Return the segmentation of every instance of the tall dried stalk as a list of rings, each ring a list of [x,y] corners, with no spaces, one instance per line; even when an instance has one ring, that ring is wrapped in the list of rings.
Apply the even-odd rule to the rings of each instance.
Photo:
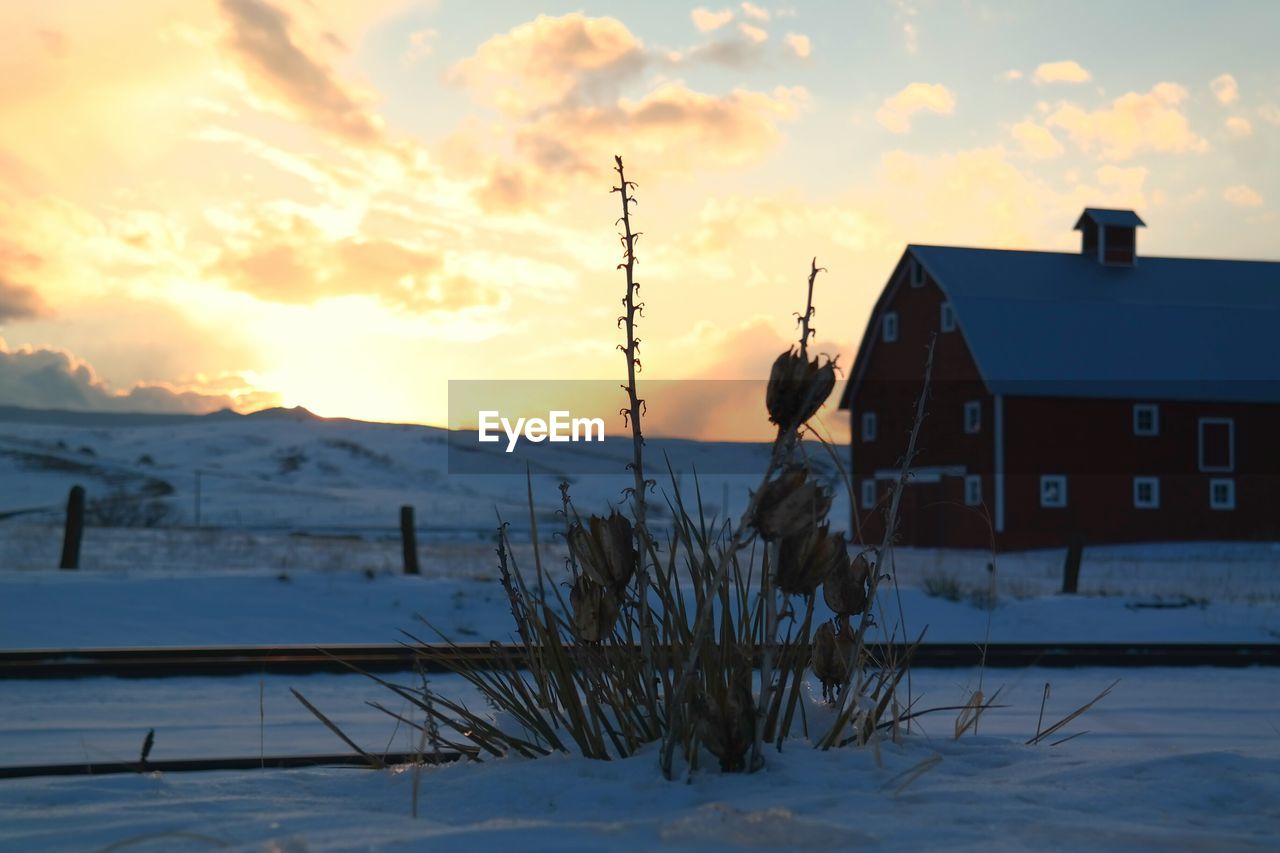
[[[637,567],[637,590],[640,626],[641,655],[644,665],[648,710],[655,718],[658,713],[651,615],[649,611],[649,580],[647,555],[653,550],[647,524],[646,492],[655,482],[646,479],[643,461],[642,419],[646,402],[639,397],[636,376],[642,368],[640,357],[640,340],[636,333],[636,318],[643,314],[643,303],[638,303],[639,283],[635,278],[636,253],[635,246],[641,233],[632,231],[631,206],[637,203],[633,194],[636,184],[626,180],[622,157],[615,155],[615,171],[618,176],[618,185],[611,190],[620,195],[622,214],[618,221],[624,230],[620,237],[624,252],[623,261],[618,268],[625,271],[626,289],[623,301],[625,312],[618,320],[618,325],[625,325],[625,345],[619,345],[626,359],[628,407],[621,412],[632,430],[632,460],[629,467],[633,475],[633,485],[630,491],[636,544],[640,557]]]

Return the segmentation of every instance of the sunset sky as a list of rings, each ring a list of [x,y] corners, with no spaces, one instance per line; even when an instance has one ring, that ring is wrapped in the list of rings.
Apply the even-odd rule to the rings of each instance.
[[[606,379],[620,376],[618,198],[609,194],[615,152],[637,183],[646,378],[759,378],[791,337],[811,256],[831,271],[818,280],[817,346],[849,365],[868,312],[907,242],[1074,250],[1073,222],[1084,205],[1134,208],[1147,221],[1139,253],[1277,259],[1280,228],[1280,3],[895,2],[746,4],[455,2],[451,0],[47,0],[0,4],[0,405],[184,412],[300,404],[322,415],[444,424],[448,379]]]

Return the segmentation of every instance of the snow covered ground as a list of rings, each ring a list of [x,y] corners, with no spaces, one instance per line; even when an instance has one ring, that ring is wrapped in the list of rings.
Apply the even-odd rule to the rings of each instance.
[[[411,817],[415,772],[332,769],[0,780],[0,849],[169,849],[314,850],[361,849],[523,850],[672,849],[840,849],[873,845],[888,849],[1170,849],[1269,850],[1280,841],[1280,670],[989,670],[984,677],[987,693],[1002,685],[1005,708],[987,712],[978,735],[953,740],[953,713],[928,717],[902,742],[821,754],[796,740],[755,776],[697,775],[690,783],[661,781],[652,753],[610,764],[569,757],[503,761],[425,769],[419,780],[417,818]],[[406,748],[409,738],[387,718],[360,703],[387,695],[355,675],[144,682],[103,679],[71,683],[12,682],[2,685],[0,746],[12,760],[133,760],[147,728],[157,728],[155,758],[240,754],[280,751],[329,751],[343,747],[287,694],[294,685],[368,748]],[[1046,724],[1083,705],[1117,677],[1122,681],[1109,696],[1063,731],[1088,733],[1056,746],[1025,746],[1035,729],[1045,682],[1053,683]],[[916,671],[912,688],[925,705],[956,703],[979,683],[977,671]],[[458,686],[440,678],[434,686],[449,693]]]
[[[978,737],[952,738],[953,713],[926,717],[901,742],[820,755],[796,741],[753,777],[701,773],[687,784],[660,781],[653,754],[607,764],[569,757],[423,769],[413,818],[414,771],[313,770],[0,780],[0,849],[391,849],[542,850],[885,847],[891,849],[1278,849],[1280,836],[1280,669],[1249,669],[915,670],[910,687],[924,706],[962,703],[979,684],[1009,706],[986,714]],[[450,476],[438,430],[279,416],[255,420],[220,418],[50,424],[0,422],[0,648],[213,644],[396,642],[403,628],[424,632],[418,613],[457,641],[505,640],[512,631],[490,541],[497,508],[528,539],[524,476]],[[894,553],[906,630],[937,642],[1280,642],[1280,547],[1263,543],[1087,548],[1078,596],[1059,596],[1062,552],[1001,555],[991,575],[988,554],[901,549]],[[391,697],[357,675],[165,680],[0,681],[0,764],[134,760],[148,729],[156,729],[155,759],[346,751],[288,692],[295,686],[369,750],[413,748],[407,731],[364,703]],[[62,505],[73,482],[128,507],[159,501],[173,527],[91,527],[85,532],[81,571],[57,572]],[[1046,681],[1052,683],[1046,724],[1081,706],[1118,677],[1117,689],[1063,733],[1089,732],[1057,746],[1029,747]],[[754,476],[709,474],[700,479],[708,513],[740,512]],[[422,577],[402,576],[394,520],[401,503],[417,506]],[[626,477],[575,476],[574,496],[584,511],[598,511],[617,498]],[[561,472],[552,465],[533,477],[541,523],[551,524]],[[682,448],[713,467],[733,468],[758,447]],[[455,697],[474,698],[459,680],[442,677],[433,686]],[[894,625],[900,596],[886,587],[882,604]],[[559,544],[543,535],[544,563],[559,564]],[[530,566],[533,546],[524,543],[515,556]]]

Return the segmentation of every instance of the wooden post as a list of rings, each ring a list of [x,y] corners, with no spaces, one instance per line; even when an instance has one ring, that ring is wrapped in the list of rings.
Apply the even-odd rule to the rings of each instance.
[[[416,575],[420,574],[416,542],[416,537],[414,525],[414,508],[410,505],[403,505],[400,510],[400,522],[403,551],[403,559],[404,573],[408,575]]]
[[[84,524],[85,500],[85,490],[81,485],[76,485],[71,488],[68,499],[64,532],[64,538],[60,565],[60,569],[77,569],[78,565]]]
[[[1080,538],[1076,537],[1070,541],[1064,566],[1062,593],[1067,594],[1077,594],[1080,568],[1082,557],[1083,545]]]

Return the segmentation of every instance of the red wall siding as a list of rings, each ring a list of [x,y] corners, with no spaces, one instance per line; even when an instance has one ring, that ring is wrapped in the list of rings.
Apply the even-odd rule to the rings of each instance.
[[[923,286],[911,287],[908,263],[902,262],[888,286],[894,289],[877,316],[874,334],[879,335],[884,311],[898,314],[899,336],[896,342],[878,341],[868,350],[851,406],[853,439],[852,468],[859,498],[861,483],[879,471],[900,469],[922,385],[929,341],[937,333],[931,389],[913,468],[962,465],[967,472],[984,474],[984,496],[988,506],[994,506],[994,490],[990,474],[994,468],[994,409],[960,329],[944,333],[939,330],[944,293],[927,276]],[[988,527],[980,513],[963,505],[963,479],[949,476],[940,483],[915,482],[903,495],[899,540],[911,544],[954,544],[965,547],[985,547],[989,541]],[[863,541],[878,543],[883,535],[882,510],[863,513]],[[976,434],[965,434],[963,418],[964,403],[975,399],[982,404],[982,425]],[[875,412],[879,424],[874,442],[864,442],[860,429],[863,412]],[[887,506],[888,481],[880,480],[877,492]]]

